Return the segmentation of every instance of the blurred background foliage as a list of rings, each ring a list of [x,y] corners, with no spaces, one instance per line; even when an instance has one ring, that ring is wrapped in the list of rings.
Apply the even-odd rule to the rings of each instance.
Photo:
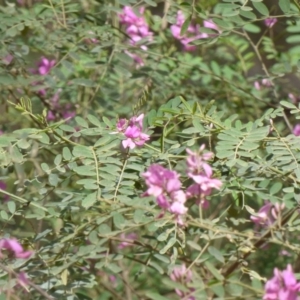
[[[89,1],[53,0],[45,1],[21,0],[16,2],[0,0],[0,128],[4,133],[0,138],[0,180],[8,185],[3,191],[0,215],[1,233],[19,238],[23,246],[34,249],[36,257],[24,263],[7,261],[14,269],[24,270],[33,281],[55,299],[175,299],[176,284],[167,278],[175,264],[191,265],[195,278],[192,287],[195,299],[262,299],[264,277],[270,277],[274,267],[284,268],[291,261],[296,271],[300,271],[298,256],[300,249],[296,205],[299,200],[299,138],[292,134],[299,112],[299,47],[300,35],[299,6],[296,1],[166,1],[143,0]],[[222,180],[224,187],[210,198],[210,208],[199,217],[199,207],[190,202],[186,228],[181,228],[168,216],[157,220],[157,207],[151,197],[141,198],[145,185],[141,175],[151,163],[160,163],[180,172],[186,187],[185,148],[197,149],[203,143],[216,155],[212,163],[217,177]],[[115,134],[117,119],[145,113],[145,124],[151,137],[148,145],[128,153],[120,146],[121,138]],[[154,37],[132,44],[119,16],[124,6],[145,7],[145,18]],[[285,203],[287,215],[272,228],[258,233],[249,218],[252,209],[257,211],[265,201]],[[184,26],[199,24],[208,37],[194,40],[195,51],[183,51],[182,44],[172,36],[170,25],[175,24],[178,10],[184,11],[187,22]],[[15,288],[16,296],[26,299],[44,299],[33,287],[24,296],[22,289]],[[119,245],[127,234],[134,232],[137,236],[130,247],[121,249]],[[37,71],[42,58],[54,63],[43,73]],[[218,26],[218,33],[203,26],[205,20],[211,20]],[[0,285],[7,292],[7,273],[2,271]],[[271,17],[278,19],[274,26],[267,26],[265,20]],[[52,119],[47,118],[49,112],[55,112]],[[277,255],[283,249],[287,251],[284,255]],[[135,61],[137,55],[143,63]]]

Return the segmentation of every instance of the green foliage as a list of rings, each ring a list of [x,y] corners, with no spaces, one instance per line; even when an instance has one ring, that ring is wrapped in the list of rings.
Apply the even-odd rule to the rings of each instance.
[[[28,260],[12,259],[9,252],[0,262],[1,277],[0,288],[9,298],[11,292],[19,299],[178,299],[175,289],[198,299],[262,299],[265,281],[272,276],[274,267],[284,269],[289,262],[299,272],[298,260],[300,246],[297,234],[299,227],[297,206],[300,200],[300,166],[299,137],[291,133],[300,116],[299,94],[297,96],[299,59],[299,6],[294,2],[282,0],[270,7],[262,1],[215,1],[172,3],[168,1],[52,1],[24,1],[24,5],[8,3],[0,5],[0,90],[0,128],[4,133],[0,138],[0,182],[6,182],[6,188],[0,187],[0,219],[3,237],[17,237],[24,248],[34,249],[34,256]],[[211,206],[206,210],[193,199],[187,201],[188,212],[181,227],[170,213],[163,214],[153,197],[143,195],[146,189],[143,174],[151,164],[159,164],[180,174],[184,191],[191,183],[186,173],[186,148],[196,150],[203,144],[216,155],[208,163],[213,167],[215,177],[222,181],[222,188],[206,197]],[[145,16],[153,34],[152,40],[143,39],[137,44],[131,44],[118,15],[126,5],[137,8],[141,5],[146,8]],[[122,146],[123,137],[116,126],[118,120],[140,114],[145,113],[144,125],[151,139],[144,145],[129,151]],[[192,40],[189,45],[196,46],[196,52],[183,52],[180,41],[173,38],[169,26],[176,23],[176,15],[180,8],[187,16],[180,30],[181,36],[190,34],[189,27],[198,24],[200,32],[209,36]],[[265,200],[286,205],[269,227],[256,226],[249,217],[255,216]],[[191,282],[174,282],[169,278],[175,266],[184,265],[193,272]],[[50,71],[43,75],[37,72],[37,63],[41,57],[56,60]],[[18,278],[21,271],[27,274],[31,284],[25,282],[26,296]],[[279,19],[273,27],[264,26],[264,20],[275,15]],[[219,31],[203,26],[206,20],[213,20]],[[133,55],[140,57],[144,63],[138,64]],[[289,256],[278,256],[284,249]],[[64,115],[74,111],[74,118]],[[49,112],[54,112],[53,120],[49,118]],[[253,87],[254,82],[260,85],[260,89]]]

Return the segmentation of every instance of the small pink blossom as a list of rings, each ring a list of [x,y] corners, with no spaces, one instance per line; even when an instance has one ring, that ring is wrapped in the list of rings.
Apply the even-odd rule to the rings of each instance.
[[[132,117],[130,120],[124,119],[120,119],[116,125],[118,132],[123,134],[126,138],[126,139],[122,141],[122,144],[124,148],[134,149],[136,146],[140,146],[139,147],[144,145],[146,141],[150,139],[149,135],[142,132],[143,130],[143,122],[144,114],[140,114],[142,115]]]
[[[280,215],[285,206],[284,203],[280,204],[279,203],[273,204],[269,201],[265,201],[265,203],[260,209],[256,215],[252,215],[250,218],[254,223],[260,226],[270,226],[277,220],[279,213]]]
[[[63,119],[67,119],[72,118],[76,115],[76,113],[74,109],[70,103],[63,105],[59,103],[59,96],[62,91],[60,88],[54,95],[50,101],[51,108],[48,112],[46,117],[48,121],[54,121],[57,119],[57,115],[61,115]]]
[[[142,6],[139,10],[140,16],[137,16],[133,9],[131,7],[125,6],[123,9],[123,11],[119,16],[121,24],[125,25],[127,35],[130,37],[130,42],[132,45],[136,45],[139,41],[145,38],[149,41],[153,40],[152,39],[153,34],[149,29],[148,24],[147,24],[143,15],[144,13],[144,9]],[[144,50],[147,50],[147,47],[144,45],[140,47]]]
[[[192,279],[192,271],[187,269],[184,263],[183,265],[175,267],[170,275],[170,279],[175,282],[177,282],[185,286],[187,286],[190,281],[191,283]],[[189,300],[195,300],[195,297],[191,296],[189,296],[190,293],[194,291],[194,289],[193,288],[189,288],[190,292],[185,292],[177,288],[175,290],[176,294],[182,298]]]
[[[296,96],[295,94],[291,93],[289,93],[288,96],[291,101],[295,104],[299,103],[300,101],[300,96]]]
[[[272,85],[271,81],[269,79],[265,78],[260,81],[256,81],[254,82],[254,86],[256,90],[261,90],[263,86],[264,87],[271,87]]]
[[[176,23],[170,26],[170,29],[172,34],[174,38],[180,41],[183,46],[184,51],[192,51],[196,50],[196,46],[194,45],[190,45],[190,43],[196,40],[201,39],[207,38],[215,36],[215,34],[202,33],[200,30],[200,27],[197,23],[196,25],[191,23],[187,29],[184,35],[181,35],[181,29],[185,21],[185,17],[182,11],[178,11],[177,16]],[[209,28],[218,31],[218,27],[210,20],[205,20],[203,23],[203,27]]]
[[[274,26],[276,24],[277,20],[277,18],[268,18],[264,20],[265,25],[270,28]]]
[[[138,236],[134,233],[130,233],[126,235],[127,234],[122,233],[120,236],[121,239],[128,240],[132,240],[132,241],[136,240]],[[133,244],[127,241],[122,241],[118,246],[119,249],[123,249],[127,247],[133,246]]]
[[[296,124],[294,128],[293,129],[293,134],[296,136],[300,136],[300,124]]]
[[[218,179],[212,178],[213,172],[211,167],[206,161],[210,160],[213,156],[213,153],[209,152],[203,153],[205,146],[206,145],[202,145],[198,152],[194,152],[189,149],[186,150],[188,154],[187,163],[188,170],[187,171],[187,175],[195,182],[187,188],[186,197],[190,198],[195,196],[199,205],[201,204],[203,208],[208,208],[208,201],[204,198],[212,193],[212,189],[220,189],[223,183]]]
[[[174,214],[176,221],[179,225],[184,225],[183,221],[181,218],[182,215],[186,214],[188,210],[185,206],[186,199],[186,195],[181,189],[181,183],[179,179],[179,174],[175,171],[168,170],[161,166],[157,164],[152,164],[148,169],[143,175],[145,179],[148,189],[142,196],[152,196],[156,197],[156,202],[164,211],[167,210],[172,214]]]
[[[54,60],[50,60],[44,57],[43,56],[38,64],[38,73],[43,76],[48,74],[55,64],[57,62]]]
[[[25,272],[21,272],[18,274],[17,281],[20,286],[22,286],[27,292],[29,281],[27,275]]]
[[[3,254],[1,252],[2,249],[5,249],[13,253],[16,258],[23,258],[25,259],[30,257],[34,253],[31,251],[24,251],[23,247],[20,244],[16,239],[12,238],[8,239],[9,238],[5,238],[0,240],[0,258],[4,257],[3,256]]]
[[[265,294],[262,300],[299,300],[298,296],[300,291],[300,282],[298,282],[293,272],[291,265],[289,264],[285,270],[281,271],[276,268],[274,270],[274,277],[267,281],[265,287]]]

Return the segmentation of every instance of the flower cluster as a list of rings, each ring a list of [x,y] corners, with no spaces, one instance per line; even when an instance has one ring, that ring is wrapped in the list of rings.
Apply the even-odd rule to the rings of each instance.
[[[181,189],[181,183],[179,179],[179,174],[175,171],[168,170],[161,166],[157,164],[152,164],[148,169],[143,175],[144,178],[148,187],[147,191],[142,195],[147,196],[152,196],[156,197],[157,204],[164,210],[168,210],[172,214],[176,215],[178,224],[183,224],[180,216],[185,214],[189,210],[185,207],[186,197],[185,193]]]
[[[125,6],[123,9],[123,13],[119,14],[121,24],[125,25],[126,27],[126,32],[127,34],[130,38],[130,42],[132,45],[136,45],[139,41],[145,38],[149,40],[151,40],[153,35],[154,34],[150,31],[148,26],[143,15],[144,11],[144,9],[142,6],[139,10],[140,16],[137,16],[134,11],[131,7]],[[144,50],[147,50],[147,48],[144,44],[140,47]]]
[[[201,33],[200,31],[200,27],[201,26],[197,25],[190,24],[185,34],[181,36],[180,34],[181,30],[182,27],[185,21],[185,17],[182,11],[178,11],[177,14],[176,24],[172,25],[171,25],[170,29],[172,34],[175,39],[179,40],[182,45],[183,45],[183,49],[186,51],[194,51],[196,48],[196,46],[188,44],[191,42],[196,40],[210,37],[216,35],[214,34]],[[218,29],[216,25],[210,20],[205,20],[203,23],[204,27],[212,29],[218,31]]]
[[[5,238],[0,240],[0,258],[3,258],[3,254],[1,252],[2,249],[5,249],[9,251],[13,254],[15,258],[23,258],[25,259],[30,257],[33,253],[32,251],[24,251],[23,247],[20,244],[17,240],[13,238],[9,239],[7,238]]]
[[[297,282],[296,278],[293,272],[291,265],[288,265],[285,271],[281,271],[276,268],[274,270],[274,277],[266,282],[265,289],[265,294],[262,300],[273,300],[277,299],[284,300],[299,300],[298,294],[300,291],[300,282]]]
[[[264,205],[263,205],[255,216],[253,214],[250,218],[254,223],[260,226],[269,226],[273,224],[277,219],[281,212],[285,207],[284,203],[280,204],[279,203],[273,204],[267,200]]]
[[[191,270],[187,270],[186,266],[184,264],[180,266],[174,268],[170,276],[171,280],[175,282],[177,282],[183,285],[188,285],[186,284],[192,281],[192,274]],[[175,291],[177,295],[185,299],[189,300],[193,300],[196,298],[188,295],[191,293],[189,292],[188,293],[176,288]],[[195,289],[190,288],[189,290],[192,292]]]
[[[194,182],[187,190],[186,194],[188,198],[197,197],[198,203],[202,205],[203,208],[208,208],[209,203],[205,198],[212,193],[212,189],[221,189],[222,183],[220,180],[212,178],[213,172],[211,167],[206,161],[212,159],[213,153],[209,152],[205,153],[202,153],[206,145],[202,145],[198,152],[194,152],[189,149],[186,150],[188,154],[187,163],[188,168],[187,173],[188,177],[192,179]]]
[[[124,119],[120,119],[117,124],[117,128],[118,132],[123,134],[127,138],[121,142],[124,148],[128,148],[133,149],[137,146],[142,146],[150,137],[146,134],[142,132],[143,130],[143,122],[144,114],[140,114],[142,115],[132,117],[130,120]]]

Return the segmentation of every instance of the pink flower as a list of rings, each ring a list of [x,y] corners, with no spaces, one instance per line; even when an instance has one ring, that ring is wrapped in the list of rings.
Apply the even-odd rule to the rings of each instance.
[[[24,272],[20,272],[18,275],[17,280],[18,284],[27,290],[27,288],[29,281],[26,273]]]
[[[187,286],[188,283],[192,281],[192,272],[191,270],[187,270],[185,264],[183,264],[183,265],[175,267],[172,272],[170,276],[170,279],[175,282],[178,282],[183,285]],[[189,292],[184,292],[179,289],[175,289],[176,294],[181,297],[188,300],[193,300],[196,298],[192,296],[187,296],[191,293]],[[195,290],[192,288],[189,289],[191,292]]]
[[[156,197],[156,201],[159,206],[164,210],[168,210],[172,214],[174,214],[177,221],[180,225],[183,225],[183,222],[180,216],[186,214],[188,209],[184,205],[186,201],[186,197],[185,193],[181,189],[181,183],[179,179],[179,175],[177,172],[169,170],[157,164],[152,164],[148,169],[143,175],[144,178],[148,187],[147,191],[142,196],[152,196]]]
[[[123,232],[120,236],[121,239],[130,240],[134,241],[135,240],[136,240],[138,236],[134,233],[130,233],[126,235]],[[133,246],[133,244],[128,242],[129,241],[122,241],[118,246],[119,249],[123,249],[127,247]]]
[[[269,79],[265,78],[263,79],[259,82],[260,81],[255,81],[254,84],[255,89],[257,90],[261,90],[263,86],[264,87],[271,87],[272,85],[271,81]]]
[[[282,203],[283,204],[276,203],[275,205],[268,201],[265,201],[265,203],[260,209],[256,215],[253,215],[249,218],[256,224],[262,226],[269,226],[275,222],[277,220],[278,216],[284,208],[286,206]]]
[[[129,121],[126,119],[120,119],[116,125],[118,132],[123,134],[126,138],[126,139],[122,141],[122,144],[124,148],[128,148],[133,149],[137,146],[143,146],[147,140],[149,140],[150,136],[142,132],[143,128],[143,122],[144,114],[140,114],[142,115],[132,117]]]
[[[194,45],[190,45],[190,43],[196,40],[206,38],[212,37],[216,34],[212,34],[202,33],[200,30],[200,26],[198,25],[190,24],[186,31],[184,35],[180,36],[181,28],[185,21],[185,17],[182,11],[178,11],[177,14],[177,18],[176,23],[170,26],[170,29],[172,34],[174,38],[180,41],[183,46],[184,51],[192,51],[196,50],[196,46]],[[213,29],[218,31],[218,29],[216,25],[210,20],[206,20],[203,22],[203,26],[207,28]]]
[[[8,66],[13,61],[14,57],[10,54],[9,54],[5,56],[2,60],[3,63]]]
[[[212,159],[213,153],[209,152],[205,153],[202,153],[206,145],[202,145],[198,152],[194,152],[189,149],[186,150],[189,155],[187,159],[187,168],[188,166],[187,174],[195,183],[188,187],[186,192],[187,198],[196,197],[198,204],[201,204],[203,208],[208,206],[208,202],[206,201],[205,197],[211,194],[212,189],[220,189],[223,183],[218,179],[212,178],[213,171],[210,165],[206,161]]]
[[[57,119],[57,115],[60,115],[65,119],[73,118],[76,114],[72,105],[68,103],[64,105],[61,105],[59,102],[59,94],[60,94],[62,90],[60,88],[54,95],[50,101],[51,109],[48,111],[47,116],[47,120],[49,121],[53,121]]]
[[[49,73],[53,66],[55,65],[56,61],[54,60],[50,60],[44,57],[42,57],[41,60],[38,65],[38,73],[43,76]]]
[[[265,25],[270,28],[274,26],[277,21],[277,18],[268,18],[264,20]]]
[[[291,265],[289,264],[285,270],[281,271],[276,268],[274,270],[274,277],[266,282],[265,289],[265,294],[262,300],[295,300],[299,299],[298,295],[300,291],[300,282],[297,282],[296,278],[293,272]]]
[[[132,58],[137,65],[138,66],[142,67],[143,66],[145,65],[143,59],[139,56],[136,54],[130,52],[126,50],[125,52],[128,56]]]
[[[300,136],[300,124],[296,124],[294,128],[293,129],[293,134],[296,136]]]
[[[153,33],[150,31],[148,26],[143,16],[144,10],[143,6],[139,10],[140,16],[137,16],[131,7],[125,6],[123,9],[123,13],[119,14],[120,22],[125,26],[127,35],[130,37],[130,42],[132,45],[136,45],[141,39],[146,38],[150,41],[151,40],[152,40]],[[142,50],[147,50],[147,46],[141,46]]]
[[[17,240],[13,238],[9,239],[7,238],[5,238],[0,240],[0,258],[4,257],[3,256],[1,252],[2,249],[5,249],[13,253],[16,258],[23,258],[25,259],[30,257],[33,253],[32,251],[24,251],[23,248]]]
[[[293,93],[289,93],[288,96],[293,103],[296,104],[300,102],[300,97],[299,96],[295,96]]]

